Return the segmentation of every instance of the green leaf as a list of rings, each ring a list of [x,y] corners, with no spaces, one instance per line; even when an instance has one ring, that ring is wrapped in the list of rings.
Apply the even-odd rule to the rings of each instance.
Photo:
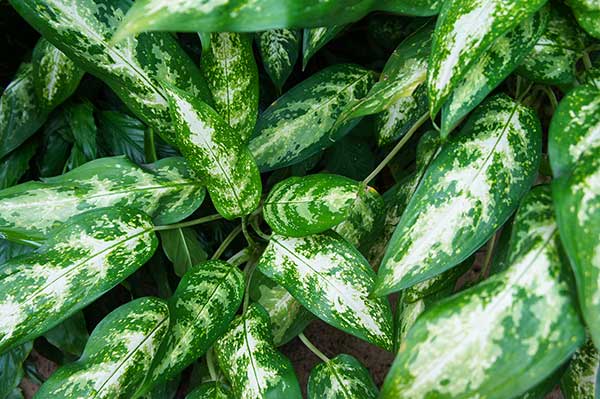
[[[167,87],[172,115],[177,133],[175,140],[179,149],[188,160],[188,164],[198,178],[202,180],[206,185],[217,211],[227,219],[231,219],[249,214],[259,205],[261,191],[261,183],[259,171],[253,158],[239,133],[234,130],[208,105],[173,87]]]
[[[11,398],[10,394],[14,389],[18,387],[23,377],[23,363],[28,356],[32,348],[32,343],[29,342],[14,348],[0,355],[0,398]]]
[[[264,68],[278,90],[281,91],[282,87],[292,71],[296,63],[300,49],[300,32],[297,30],[283,29],[274,29],[257,33],[257,44],[263,63]]]
[[[33,51],[32,59],[33,71],[33,80],[35,91],[41,106],[46,109],[51,110],[63,102],[75,92],[84,73],[80,68],[63,53],[42,37],[38,42]]]
[[[391,144],[405,135],[423,114],[428,111],[428,103],[426,85],[421,85],[416,88],[412,94],[400,97],[393,103],[385,106],[387,107],[375,116],[375,121],[377,136],[377,144],[381,147]]]
[[[173,296],[169,301],[171,312],[171,324],[166,338],[160,348],[153,364],[149,378],[144,388],[144,393],[153,385],[161,384],[177,375],[207,351],[217,338],[223,335],[228,329],[242,300],[244,289],[244,277],[237,267],[223,261],[211,260],[196,266],[185,274]]]
[[[231,390],[225,385],[221,383],[217,382],[209,382],[201,385],[197,388],[188,394],[185,399],[230,399],[232,396]]]
[[[566,3],[571,7],[579,25],[591,35],[596,38],[600,38],[600,6],[597,1],[591,0],[567,0]]]
[[[65,118],[70,128],[68,132],[71,136],[70,138],[85,158],[86,161],[96,160],[98,151],[97,140],[97,130],[94,115],[94,106],[88,101],[70,104],[65,109]]]
[[[180,158],[165,158],[143,169],[122,157],[100,158],[88,163],[66,174],[38,182],[31,181],[0,191],[0,234],[13,241],[30,242],[39,242],[44,240],[52,228],[63,223],[70,217],[92,209],[116,205],[136,207],[153,217],[156,224],[167,224],[177,222],[187,217],[197,209],[204,199],[204,188],[189,176],[184,160]]]
[[[442,398],[466,398],[478,396],[489,398],[503,398],[517,396],[540,382],[571,356],[584,341],[584,329],[579,320],[575,303],[569,293],[568,277],[560,260],[560,243],[557,236],[550,193],[547,187],[540,187],[533,190],[524,200],[516,217],[511,244],[509,269],[490,278],[469,289],[442,302],[419,317],[401,348],[382,389],[381,398],[420,398],[436,396]]]
[[[348,64],[338,64],[320,71],[288,91],[260,115],[255,131],[256,135],[250,142],[249,146],[262,172],[268,171],[297,163],[330,146],[349,132],[356,122],[345,123],[338,127],[334,127],[335,122],[347,105],[364,96],[374,81],[374,73],[359,66]]]
[[[380,0],[375,3],[378,10],[395,13],[406,15],[423,16],[429,16],[437,14],[443,2],[442,0]]]
[[[531,185],[537,174],[541,150],[541,129],[539,120],[533,111],[503,95],[497,95],[478,107],[458,135],[451,136],[434,160],[430,164],[403,214],[386,251],[379,273],[375,293],[381,295],[405,288],[436,275],[458,264],[467,258],[492,236],[495,231],[507,220]]]
[[[160,231],[161,244],[167,258],[173,263],[175,274],[181,277],[189,270],[207,259],[208,255],[195,230],[191,228],[178,228],[176,229]]]
[[[169,310],[167,304],[158,298],[144,297],[128,303],[114,310],[99,323],[93,331],[80,359],[57,370],[42,386],[36,395],[39,399],[72,398],[78,397],[95,398],[137,397],[136,393],[146,374],[161,342],[167,331],[169,320]]]
[[[44,334],[44,337],[53,345],[62,351],[78,357],[81,356],[89,337],[83,312],[80,311]]]
[[[591,340],[588,340],[585,345],[580,348],[575,354],[571,360],[568,367],[561,380],[561,391],[566,399],[574,399],[593,398],[597,397],[598,370],[600,362],[600,355],[598,351]]]
[[[201,61],[201,68],[212,94],[216,110],[230,127],[238,133],[242,142],[246,143],[252,134],[258,114],[258,94],[259,88],[258,71],[254,58],[252,47],[252,36],[247,34],[229,33],[224,32],[211,34],[209,47],[204,46]]]
[[[113,45],[109,43],[115,30],[132,3],[130,0],[9,0],[13,6],[25,20],[78,66],[106,83],[131,110],[134,114],[156,130],[169,143],[174,133],[173,124],[169,113],[167,98],[159,82],[165,81],[174,86],[184,88],[192,95],[211,103],[211,95],[199,70],[181,48],[173,36],[165,33],[139,35]]]
[[[471,72],[473,66],[490,46],[500,37],[515,27],[545,4],[547,0],[517,0],[513,1],[495,0],[457,0],[444,2],[438,19],[433,39],[427,80],[431,117],[435,116],[449,96],[456,88]]]
[[[231,384],[235,397],[248,398],[268,397],[298,399],[302,398],[299,385],[291,361],[275,349],[272,343],[271,329],[268,314],[260,305],[251,304],[243,315],[238,317],[234,320],[228,333],[217,341],[215,352],[221,369]]]
[[[149,217],[132,208],[114,207],[94,210],[73,217],[65,224],[55,230],[47,241],[32,254],[11,259],[0,270],[0,309],[5,316],[0,321],[0,353],[11,347],[28,341],[42,334],[92,302],[134,272],[150,258],[157,246],[157,240],[153,232],[153,226]]]
[[[24,63],[19,68],[13,80],[5,89],[0,99],[0,158],[2,158],[22,144],[40,128],[46,119],[48,112],[40,103],[35,93],[34,87],[33,70],[31,63]]]
[[[11,152],[0,160],[0,190],[15,185],[28,170],[30,161],[35,154],[38,146],[38,142],[32,139]]]
[[[360,191],[360,183],[342,176],[327,174],[316,174],[302,177],[291,177],[275,185],[269,194],[263,205],[263,213],[265,220],[276,233],[293,237],[300,237],[325,231],[339,224],[346,218]]]
[[[374,284],[375,274],[366,260],[354,247],[334,232],[300,238],[295,238],[273,235],[258,264],[259,270],[282,286],[306,308],[318,317],[337,328],[386,349],[391,349],[392,317],[389,303],[386,298],[368,298]]]
[[[367,369],[355,358],[349,355],[341,354],[326,362],[316,365],[310,374],[307,387],[308,395],[308,399],[320,399],[324,398],[337,399],[354,398],[369,399],[373,399],[377,398],[378,390],[374,382]]]
[[[353,137],[352,135],[348,135],[327,150],[324,157],[326,163],[325,168],[327,172],[348,177],[355,180],[362,180],[367,177],[372,170],[376,167],[376,158],[371,148],[370,140],[366,138]]]
[[[21,255],[28,254],[34,251],[35,247],[30,246],[26,245],[17,244],[7,240],[0,240],[0,267],[9,260],[14,257]]]
[[[475,61],[462,81],[457,84],[442,108],[442,136],[446,137],[459,123],[471,111],[511,74],[516,67],[523,61],[534,47],[546,29],[549,17],[548,7],[525,19],[521,23],[504,35],[500,37]]]
[[[531,52],[527,55],[518,69],[519,74],[534,82],[557,85],[568,84],[575,80],[575,65],[582,56],[588,40],[586,34],[580,29],[567,8],[555,3],[550,9],[548,24],[544,32]]]
[[[305,69],[310,59],[313,55],[346,28],[346,25],[333,25],[335,26],[321,27],[309,29],[304,29],[303,33],[302,56],[302,69]]]

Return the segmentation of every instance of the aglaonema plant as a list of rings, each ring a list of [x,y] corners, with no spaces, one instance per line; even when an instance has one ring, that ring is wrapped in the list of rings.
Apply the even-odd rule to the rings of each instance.
[[[325,398],[542,398],[558,386],[565,398],[598,398],[600,330],[600,2],[593,0],[350,0],[187,0],[8,0],[17,25],[38,32],[18,42],[24,56],[4,81],[0,105],[0,399],[34,395],[24,386],[39,385],[34,398],[260,399]],[[308,366],[293,355],[299,347],[316,355]],[[57,364],[50,376],[40,373],[40,359]],[[362,345],[340,347],[339,336],[347,335]],[[384,367],[384,350],[396,359]],[[21,32],[1,32],[16,39]]]

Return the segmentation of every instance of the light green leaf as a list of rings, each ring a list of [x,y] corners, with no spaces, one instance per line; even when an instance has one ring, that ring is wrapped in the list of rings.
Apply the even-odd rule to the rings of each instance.
[[[531,185],[537,174],[541,150],[541,129],[539,120],[533,111],[503,95],[497,95],[478,107],[458,135],[451,136],[434,160],[430,164],[403,214],[386,251],[379,273],[375,294],[380,295],[397,291],[434,276],[458,264],[467,258],[492,236],[495,231],[507,220]]]
[[[525,19],[521,23],[504,35],[500,37],[471,66],[463,81],[457,84],[442,109],[442,136],[446,137],[460,122],[474,108],[490,93],[510,75],[513,71],[527,56],[534,47],[546,29],[549,17],[548,7]]]
[[[341,354],[326,362],[316,365],[311,372],[309,377],[307,390],[308,392],[308,399],[348,399],[352,398],[369,399],[373,399],[377,398],[378,390],[374,382],[367,369],[355,358],[349,355]]]
[[[174,377],[206,352],[218,337],[222,336],[227,330],[237,311],[242,300],[244,289],[244,277],[237,267],[223,261],[211,260],[196,266],[185,274],[173,296],[169,301],[171,312],[171,324],[166,338],[158,352],[148,379],[144,386],[143,392],[147,392],[153,385],[158,385]]]
[[[264,68],[278,90],[281,91],[282,87],[292,71],[296,63],[300,49],[300,32],[297,30],[283,29],[274,29],[257,33],[257,44],[263,63]]]
[[[92,333],[81,358],[76,362],[67,365],[57,370],[42,386],[36,395],[35,399],[107,398],[125,397],[132,398],[137,397],[136,393],[146,374],[169,325],[169,310],[167,304],[158,298],[144,297],[128,303],[114,310],[99,323]]]
[[[173,263],[175,274],[181,277],[189,270],[207,259],[208,255],[198,236],[197,232],[191,228],[176,228],[178,229],[166,230],[159,232],[161,240],[162,247],[168,259]]]
[[[435,116],[452,92],[471,72],[473,65],[492,44],[500,37],[517,26],[522,21],[527,18],[545,4],[547,0],[516,0],[512,1],[496,0],[455,0],[444,2],[437,23],[433,39],[427,80],[431,115]]]
[[[596,38],[600,38],[600,3],[595,0],[567,0],[566,2],[573,10],[573,12],[580,26],[588,32],[588,33]]]
[[[598,396],[598,390],[597,386],[598,378],[598,373],[600,362],[600,355],[598,351],[591,340],[588,340],[585,345],[578,350],[571,360],[567,369],[561,379],[561,391],[566,399],[575,399],[594,398]]]
[[[269,317],[261,305],[251,304],[243,315],[236,318],[227,334],[218,340],[215,346],[215,352],[221,369],[231,384],[235,397],[242,398],[254,398],[265,397],[298,399],[302,398],[299,385],[291,363],[288,359],[273,347]]]
[[[201,385],[197,388],[188,394],[185,399],[230,399],[232,396],[231,390],[225,385],[221,383],[217,382],[209,382]]]
[[[198,178],[205,182],[217,211],[227,219],[231,219],[249,214],[257,207],[260,200],[261,190],[261,184],[260,175],[255,162],[240,135],[234,130],[207,104],[173,87],[165,89],[168,93],[171,111],[177,133],[175,140],[179,149],[188,160],[188,164]]]
[[[382,389],[381,398],[422,398],[434,396],[441,398],[469,398],[477,395],[492,399],[518,396],[547,377],[584,342],[584,329],[579,319],[575,303],[569,293],[568,275],[560,260],[560,244],[554,219],[550,192],[546,186],[535,189],[525,198],[517,215],[512,235],[509,261],[511,265],[505,272],[499,273],[471,288],[442,302],[419,317],[401,348]]]
[[[210,46],[204,46],[201,61],[201,68],[212,94],[214,101],[215,109],[239,136],[242,142],[247,143],[254,129],[258,113],[258,94],[259,88],[258,71],[254,58],[252,47],[252,36],[247,34],[229,33],[211,33]]]
[[[322,232],[337,225],[347,217],[361,190],[360,183],[342,176],[327,174],[316,174],[302,177],[291,177],[275,185],[269,194],[263,205],[263,213],[265,220],[276,233],[293,237],[299,237]]]
[[[80,68],[63,53],[42,37],[34,48],[32,57],[33,73],[33,81],[36,94],[42,107],[49,110],[54,108],[59,105],[75,92],[84,73]]]
[[[375,117],[375,127],[377,134],[377,144],[381,147],[391,144],[405,135],[424,113],[428,112],[428,103],[426,85],[419,85],[411,95],[403,96],[390,105],[386,105],[386,109],[379,113]]]
[[[303,33],[302,58],[302,68],[305,69],[310,59],[313,55],[346,28],[346,25],[334,25],[334,26],[311,28],[313,29],[304,29]]]
[[[39,143],[34,139],[32,139],[11,152],[0,160],[0,189],[10,187],[16,184],[26,172],[29,168],[30,161],[35,154]]]
[[[588,40],[587,35],[582,31],[574,20],[567,7],[560,4],[553,4],[550,8],[548,24],[544,32],[529,54],[525,58],[517,70],[519,74],[534,82],[557,85],[568,84],[575,80],[575,65],[582,56]]]
[[[0,353],[11,347],[28,341],[42,334],[92,302],[130,275],[150,258],[157,246],[157,240],[153,232],[153,226],[149,217],[131,208],[113,207],[94,210],[73,217],[65,224],[55,230],[47,241],[32,254],[11,259],[0,268],[0,313],[4,315],[0,321]]]
[[[131,206],[137,208],[153,217],[156,224],[165,224],[174,223],[187,217],[197,209],[204,199],[204,189],[198,182],[190,177],[182,158],[165,158],[143,169],[122,157],[112,157],[99,159],[88,163],[66,174],[38,182],[28,182],[0,191],[0,234],[11,240],[19,242],[39,242],[44,240],[52,228],[63,223],[70,217],[92,209],[111,206]]]
[[[359,66],[348,64],[338,64],[320,71],[288,91],[260,115],[256,128],[256,136],[250,142],[249,146],[262,172],[288,166],[306,159],[331,145],[346,134],[357,122],[344,123],[338,127],[334,127],[335,122],[347,105],[364,96],[374,81],[374,73]]]
[[[389,303],[386,298],[368,298],[374,284],[375,274],[366,260],[354,247],[334,232],[329,232],[300,238],[295,238],[273,235],[258,264],[259,270],[282,286],[306,308],[318,317],[337,328],[386,349],[391,349],[392,317]]]

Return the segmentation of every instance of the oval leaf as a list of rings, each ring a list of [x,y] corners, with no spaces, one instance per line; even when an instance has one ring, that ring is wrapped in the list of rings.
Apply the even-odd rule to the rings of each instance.
[[[207,259],[208,255],[205,250],[196,231],[192,228],[182,228],[160,231],[161,244],[167,258],[173,263],[175,274],[181,277],[194,266],[199,264]]]
[[[281,91],[282,87],[292,71],[296,63],[300,49],[300,32],[297,30],[283,29],[275,29],[257,33],[257,41],[258,47],[263,63],[264,68],[278,90]]]
[[[367,369],[355,358],[349,355],[341,354],[332,359],[327,362],[316,365],[310,374],[307,387],[308,395],[308,399],[337,398],[350,398],[373,399],[377,398],[378,390]]]

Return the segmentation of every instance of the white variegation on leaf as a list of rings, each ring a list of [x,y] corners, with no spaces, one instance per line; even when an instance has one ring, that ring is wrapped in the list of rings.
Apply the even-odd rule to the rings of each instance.
[[[323,399],[348,398],[373,399],[377,398],[378,390],[374,382],[367,369],[355,358],[349,355],[341,354],[326,362],[317,364],[311,372],[309,377],[307,389],[307,395],[308,399]]]
[[[598,391],[598,381],[600,362],[600,354],[594,345],[593,340],[588,340],[573,356],[566,370],[562,376],[560,383],[561,391],[566,399],[573,399],[596,398]]]
[[[303,33],[302,50],[302,68],[305,69],[309,61],[313,55],[330,41],[336,37],[339,33],[345,29],[346,25],[333,25],[335,26],[313,28],[311,29],[304,29]]]
[[[296,30],[284,29],[274,29],[257,33],[257,41],[258,47],[263,63],[264,68],[279,91],[281,91],[282,87],[292,71],[296,63],[300,49],[300,32]]]

